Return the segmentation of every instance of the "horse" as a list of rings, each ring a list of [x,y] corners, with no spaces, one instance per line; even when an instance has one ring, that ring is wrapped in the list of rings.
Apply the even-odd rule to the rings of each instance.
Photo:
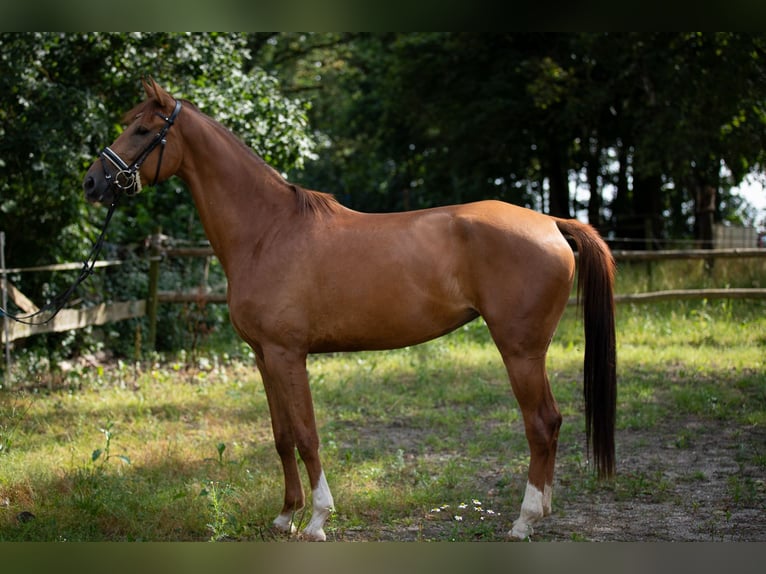
[[[511,539],[528,539],[537,520],[550,514],[557,442],[562,418],[551,390],[545,364],[548,348],[569,299],[578,266],[577,291],[585,336],[583,385],[587,451],[599,478],[607,478],[615,472],[614,433],[616,402],[616,359],[613,291],[615,264],[608,247],[593,227],[574,219],[560,219],[500,201],[490,200],[397,213],[363,213],[343,207],[332,195],[307,189],[286,180],[231,132],[187,101],[174,98],[151,78],[141,80],[147,98],[123,117],[126,130],[94,160],[83,180],[84,194],[90,203],[113,204],[120,193],[136,193],[145,185],[178,176],[189,188],[210,243],[228,279],[227,300],[233,329],[253,349],[269,406],[274,442],[284,475],[284,502],[272,526],[289,534],[297,533],[293,518],[306,504],[295,450],[304,463],[310,483],[312,505],[311,518],[299,538],[324,542],[326,522],[335,505],[319,456],[320,446],[306,364],[309,353],[394,349],[414,345],[445,335],[481,315],[504,363],[514,395],[521,410],[530,453],[527,480],[519,514],[507,536]]]

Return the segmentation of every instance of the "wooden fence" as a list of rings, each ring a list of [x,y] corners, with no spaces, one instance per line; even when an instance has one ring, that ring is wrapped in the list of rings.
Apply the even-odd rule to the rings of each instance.
[[[13,322],[3,316],[2,342],[6,345],[6,359],[8,359],[8,345],[12,340],[48,332],[60,332],[132,318],[147,316],[149,324],[148,345],[153,348],[156,340],[157,307],[161,303],[226,303],[226,295],[202,289],[186,291],[160,291],[158,287],[161,262],[167,258],[190,257],[212,258],[214,254],[210,247],[160,249],[155,246],[149,260],[149,286],[146,299],[103,304],[83,309],[65,309],[49,322],[41,325],[26,325]],[[766,258],[766,249],[743,248],[737,249],[667,251],[614,251],[613,255],[618,262],[637,261],[649,262],[687,259]],[[700,289],[696,290],[674,290],[615,295],[616,303],[641,303],[679,299],[766,299],[766,289]],[[7,280],[9,274],[27,272],[72,270],[81,268],[81,263],[63,264],[35,267],[6,269],[4,260],[0,257],[0,278],[2,282],[3,307],[7,309],[7,298],[11,299],[26,314],[37,310],[33,303]],[[122,261],[98,261],[96,267],[120,266]],[[573,297],[569,304],[576,303]]]
[[[713,261],[717,259],[766,258],[766,249],[753,248],[707,249],[638,251],[616,250],[612,251],[613,256],[617,262],[645,262],[649,264],[654,262],[674,260],[700,260]],[[709,299],[766,299],[766,288],[709,288],[701,289],[668,290],[629,294],[615,294],[615,303],[645,303],[672,300]],[[576,304],[576,299],[570,299],[569,304]]]

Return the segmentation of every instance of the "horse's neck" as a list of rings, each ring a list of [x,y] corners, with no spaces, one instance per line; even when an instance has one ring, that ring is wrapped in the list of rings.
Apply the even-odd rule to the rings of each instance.
[[[216,254],[227,271],[229,261],[238,249],[250,249],[277,225],[295,213],[295,198],[289,187],[275,171],[247,149],[222,127],[216,127],[210,120],[195,112],[184,122],[183,135],[185,142],[183,161],[178,173],[190,189],[207,236]]]

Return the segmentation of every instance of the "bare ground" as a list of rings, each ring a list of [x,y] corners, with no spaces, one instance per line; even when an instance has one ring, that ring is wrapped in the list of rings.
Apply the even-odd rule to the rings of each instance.
[[[657,428],[652,432],[623,432],[618,435],[619,453],[619,473],[630,478],[617,481],[622,486],[615,489],[579,494],[571,500],[565,500],[537,530],[543,539],[564,540],[574,537],[596,541],[766,541],[766,493],[763,464],[755,464],[753,459],[757,452],[762,458],[766,444],[766,433],[762,428],[733,429],[724,421],[717,422],[689,420],[685,422],[686,438],[679,444],[677,429]]]
[[[538,524],[532,541],[750,541],[766,541],[766,430],[758,426],[748,427],[737,426],[730,422],[677,417],[667,426],[659,425],[649,430],[624,430],[617,433],[618,478],[606,483],[597,482],[586,469],[577,468],[572,458],[560,454],[553,500],[553,513]],[[380,523],[372,512],[364,528],[328,530],[329,540],[369,541],[374,540],[406,541],[427,540],[502,540],[518,513],[518,506],[499,497],[475,506],[468,500],[466,507],[433,508],[400,526]],[[492,499],[508,469],[499,464],[497,471],[476,475],[477,491],[483,491]],[[396,442],[405,446],[416,438],[407,436],[407,430],[400,427],[396,429]],[[513,477],[515,490],[522,491],[525,476]]]

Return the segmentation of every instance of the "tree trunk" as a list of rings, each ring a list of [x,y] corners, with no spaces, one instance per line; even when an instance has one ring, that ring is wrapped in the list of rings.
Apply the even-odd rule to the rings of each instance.
[[[654,249],[662,236],[662,220],[660,194],[662,180],[659,175],[643,175],[634,171],[633,206],[636,214],[643,226],[643,234],[644,244],[642,248],[648,250]]]
[[[547,172],[549,183],[549,214],[556,217],[567,218],[572,218],[569,202],[568,172],[565,154],[560,153],[559,147],[553,146],[548,154],[548,167]]]
[[[695,223],[697,239],[699,248],[706,249],[713,249],[713,228],[717,193],[714,186],[703,184],[697,184],[695,191],[695,199],[696,207],[695,214],[696,218]]]
[[[613,246],[618,249],[633,249],[636,247],[629,241],[618,241],[624,238],[631,238],[635,235],[631,226],[631,222],[633,214],[628,183],[628,146],[623,143],[617,145],[618,163],[618,168],[617,179],[615,183],[616,191],[615,196],[611,204],[611,226],[618,240]]]
[[[603,199],[601,193],[601,188],[598,181],[600,170],[600,164],[598,155],[599,149],[596,141],[595,149],[591,149],[588,159],[586,168],[586,172],[590,193],[590,197],[588,203],[588,220],[591,225],[600,230],[602,222],[602,210]]]

